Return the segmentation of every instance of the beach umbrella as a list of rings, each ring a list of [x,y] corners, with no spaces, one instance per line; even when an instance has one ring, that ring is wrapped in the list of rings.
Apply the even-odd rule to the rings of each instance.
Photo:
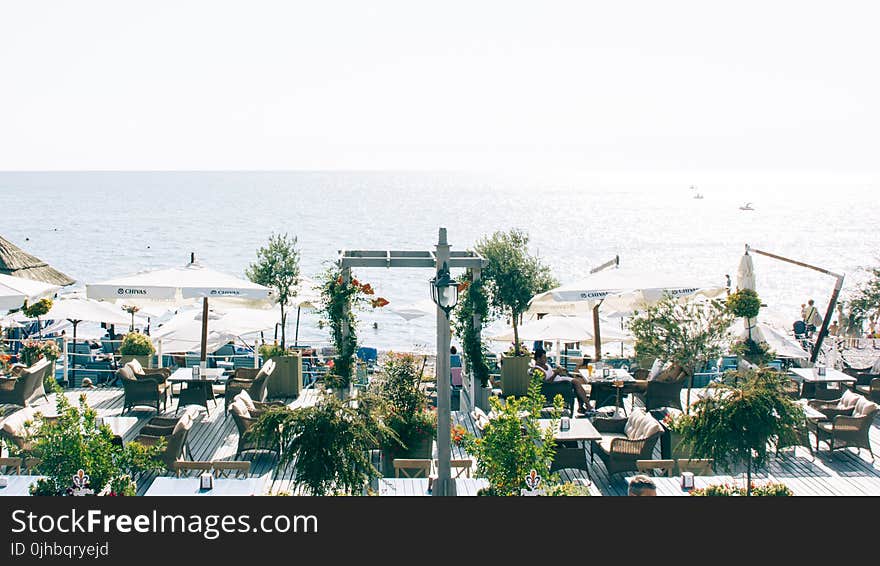
[[[26,300],[30,302],[46,297],[52,297],[61,287],[58,285],[21,277],[0,274],[0,310],[7,310],[20,308]]]
[[[196,261],[193,254],[189,263],[183,266],[144,272],[109,280],[99,283],[86,285],[87,295],[92,298],[101,299],[123,299],[127,302],[136,303],[141,300],[157,300],[180,306],[190,304],[193,299],[202,299],[201,342],[200,352],[202,365],[206,364],[209,313],[209,299],[217,299],[239,301],[250,306],[266,306],[271,305],[270,289],[247,280],[211,269]]]
[[[718,298],[726,293],[726,286],[709,283],[693,276],[677,273],[665,273],[652,270],[638,270],[623,268],[605,270],[592,274],[580,281],[558,287],[537,295],[531,299],[527,313],[535,314],[578,314],[592,311],[595,323],[599,315],[599,308],[621,315],[655,304],[667,295],[684,299],[696,297]],[[598,335],[595,340],[596,359],[601,359],[601,332],[597,325]]]
[[[746,251],[741,259],[737,272],[737,290],[745,289],[756,290],[756,280],[753,262],[751,255]],[[755,325],[755,319],[744,319],[745,328],[747,336],[751,338],[753,329]]]
[[[4,238],[0,237],[0,275],[9,275],[60,286],[65,286],[73,284],[75,280],[50,266],[42,260],[24,251]]]
[[[419,301],[390,308],[388,310],[404,319],[409,328],[410,340],[413,349],[415,349],[414,328],[410,321],[427,316],[436,315],[437,308],[433,301],[429,299],[424,299]]]
[[[754,326],[752,332],[752,339],[766,343],[776,356],[781,358],[808,359],[811,354],[804,350],[799,343],[788,336],[786,332],[779,329],[761,320]],[[743,330],[743,336],[748,335]]]
[[[595,335],[594,324],[591,317],[578,317],[555,315],[548,315],[538,319],[526,322],[518,327],[520,340],[528,342],[539,341],[552,341],[556,343],[556,353],[561,352],[560,343],[573,342],[588,344],[595,344]],[[625,334],[610,325],[605,321],[600,321],[601,328],[601,336],[604,342],[632,342],[632,337]],[[490,335],[489,339],[498,342],[512,342],[514,338],[512,327],[503,332]]]
[[[61,297],[54,301],[51,308],[42,318],[55,321],[66,320],[72,324],[74,349],[77,342],[77,325],[82,322],[103,322],[113,324],[128,324],[131,319],[131,315],[112,303],[103,302],[79,296],[81,297]],[[20,321],[30,320],[22,313],[16,313],[13,318]],[[75,381],[75,368],[73,375]]]
[[[208,316],[210,330],[207,341],[207,350],[212,351],[229,342],[244,335],[271,329],[278,323],[279,313],[274,310],[245,308],[215,308],[209,311]],[[155,341],[162,340],[163,352],[182,352],[193,351],[200,345],[204,312],[200,309],[187,309],[179,312],[152,333],[151,338]]]
[[[295,335],[295,346],[298,346],[298,339],[301,309],[305,308],[310,309],[314,309],[319,308],[322,304],[321,294],[317,289],[318,283],[309,277],[303,276],[299,278],[299,282],[295,289],[291,301],[291,305],[297,306],[297,313]]]

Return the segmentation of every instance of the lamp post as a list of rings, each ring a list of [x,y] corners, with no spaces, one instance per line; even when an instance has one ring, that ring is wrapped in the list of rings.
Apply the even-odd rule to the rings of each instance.
[[[449,354],[451,337],[450,332],[449,314],[455,308],[458,298],[457,284],[450,276],[448,264],[450,257],[450,246],[448,245],[445,228],[440,228],[438,243],[436,247],[436,275],[430,282],[431,297],[438,308],[437,315],[437,359],[436,364],[437,394],[437,430],[438,476],[433,486],[432,494],[436,496],[455,496],[455,485],[451,478],[450,465],[451,441],[450,437],[451,421],[450,409],[451,405],[450,395],[451,391],[450,382]]]

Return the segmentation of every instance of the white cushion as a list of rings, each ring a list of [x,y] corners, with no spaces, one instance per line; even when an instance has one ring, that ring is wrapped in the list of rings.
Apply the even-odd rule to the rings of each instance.
[[[230,410],[235,414],[241,417],[247,418],[251,418],[250,412],[249,412],[247,407],[241,399],[236,399],[230,406]]]
[[[858,417],[865,416],[871,414],[875,410],[876,404],[870,401],[863,397],[859,396],[859,398],[854,407],[853,411],[853,415]]]
[[[624,434],[629,438],[636,438],[636,435],[641,424],[641,418],[644,413],[641,409],[635,408],[637,409],[633,409],[626,422],[624,429]]]
[[[135,374],[139,375],[143,375],[145,373],[143,367],[138,360],[135,358],[124,364],[129,366]]]
[[[257,409],[252,399],[247,390],[243,390],[235,396],[234,400],[240,400],[246,407],[249,412],[253,412]]]
[[[192,425],[192,412],[186,411],[180,418],[173,429],[172,434],[173,435],[179,432],[184,429],[189,429]]]
[[[658,357],[654,362],[651,368],[647,377],[647,380],[652,380],[662,371],[663,367],[663,363]]]
[[[871,368],[871,373],[874,374],[880,374],[880,358],[878,358],[874,363]]]
[[[4,420],[2,424],[2,430],[10,435],[14,437],[21,437],[25,436],[25,422],[34,420],[37,410],[32,407],[27,407],[15,412]]]
[[[844,392],[841,398],[838,402],[837,407],[843,409],[847,409],[855,407],[857,402],[864,398],[848,389],[844,391]]]

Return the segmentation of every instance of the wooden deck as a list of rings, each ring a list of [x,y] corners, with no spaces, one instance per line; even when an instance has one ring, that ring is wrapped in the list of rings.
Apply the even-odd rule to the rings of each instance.
[[[798,495],[832,496],[837,495],[880,496],[880,457],[873,464],[866,450],[857,453],[854,449],[836,450],[832,456],[823,442],[823,449],[812,459],[809,450],[804,447],[784,450],[779,456],[770,458],[769,466],[754,475],[757,481],[769,479],[785,483]],[[234,460],[238,437],[237,430],[232,418],[224,413],[222,398],[217,398],[217,408],[212,405],[210,414],[200,409],[188,438],[194,460]],[[251,464],[251,476],[266,476],[268,493],[297,493],[290,470],[280,475],[275,472],[276,457],[268,453],[250,452],[243,455]],[[121,388],[70,389],[64,393],[74,404],[84,392],[90,405],[103,417],[120,416],[123,404],[123,392]],[[597,457],[592,466],[592,484],[588,485],[593,495],[626,495],[625,473],[609,477],[601,461]],[[138,417],[138,423],[130,429],[122,440],[131,441],[144,424],[155,415],[155,411],[144,408],[131,411],[125,414]],[[467,410],[466,398],[462,396],[462,411],[453,413],[453,422],[460,423],[473,433],[477,433]],[[315,389],[307,388],[298,399],[288,400],[291,407],[306,406],[314,403],[319,395]],[[563,479],[587,485],[588,481],[586,471],[569,469],[558,472]],[[875,420],[870,436],[874,453],[880,456],[880,421]],[[154,475],[146,475],[138,480],[139,494],[145,493],[153,479]],[[459,459],[470,457],[460,447],[452,446],[452,458]],[[169,405],[171,415],[176,406],[176,399]],[[660,458],[658,442],[655,458]],[[54,407],[54,396],[49,401]],[[585,459],[590,458],[585,450]]]

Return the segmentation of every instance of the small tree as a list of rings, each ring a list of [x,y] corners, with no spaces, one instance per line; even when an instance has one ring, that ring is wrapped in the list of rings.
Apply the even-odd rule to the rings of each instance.
[[[530,301],[534,295],[560,285],[539,258],[529,255],[528,250],[529,236],[521,230],[512,229],[507,232],[496,232],[490,237],[481,239],[475,247],[476,251],[488,261],[488,266],[484,269],[482,274],[488,285],[490,305],[497,315],[509,315],[512,320],[514,335],[514,344],[519,345],[518,324],[519,318],[527,309]]]
[[[750,319],[754,319],[758,316],[761,306],[761,301],[756,291],[749,289],[741,289],[727,296],[727,305],[729,309],[735,316],[744,318],[747,322],[748,334],[748,339],[752,340]]]
[[[40,487],[40,492],[63,493],[71,484],[71,477],[81,469],[90,477],[91,485],[96,492],[102,490],[110,483],[117,488],[125,482],[121,479],[147,471],[157,471],[165,468],[158,455],[164,448],[164,441],[149,447],[132,442],[121,447],[113,443],[113,434],[109,427],[97,425],[97,412],[87,405],[85,395],[80,396],[79,406],[72,406],[65,395],[59,393],[56,397],[57,418],[38,418],[28,436],[35,444],[30,454],[39,458],[38,471],[47,477]]]
[[[531,470],[536,470],[549,486],[558,482],[551,474],[550,469],[556,450],[554,435],[556,421],[545,430],[541,429],[538,418],[544,403],[540,378],[533,377],[527,397],[508,397],[503,405],[496,397],[490,397],[490,403],[497,414],[483,429],[481,438],[465,435],[464,445],[468,453],[477,457],[477,474],[488,479],[490,494],[502,496],[519,495],[521,489],[525,487],[525,479]],[[562,399],[560,395],[555,403],[558,414],[562,414]]]
[[[53,304],[52,299],[44,298],[30,305],[25,301],[22,311],[26,317],[36,319],[38,323],[38,334],[41,340],[42,338],[42,327],[40,317],[46,314],[50,311]]]
[[[300,271],[299,262],[299,251],[297,247],[297,237],[286,234],[270,234],[268,245],[257,250],[257,261],[246,270],[246,274],[252,282],[271,288],[275,292],[281,311],[281,346],[283,350],[286,346],[286,309],[295,293],[299,280]]]
[[[646,356],[674,362],[681,366],[688,376],[687,402],[689,407],[693,376],[699,366],[709,359],[718,357],[730,340],[729,329],[735,317],[724,303],[715,300],[683,302],[667,294],[659,303],[636,314],[630,322],[629,327],[635,339],[635,351],[637,356]]]
[[[786,378],[777,372],[765,369],[747,372],[737,378],[738,386],[722,383],[717,386],[713,395],[707,396],[695,403],[693,412],[685,422],[682,431],[682,443],[691,449],[692,458],[713,458],[716,464],[729,471],[736,464],[745,463],[747,467],[747,494],[751,493],[751,478],[753,467],[761,467],[766,463],[768,452],[768,443],[772,441],[778,449],[797,444],[799,432],[806,426],[803,408],[788,396],[785,389]]]

